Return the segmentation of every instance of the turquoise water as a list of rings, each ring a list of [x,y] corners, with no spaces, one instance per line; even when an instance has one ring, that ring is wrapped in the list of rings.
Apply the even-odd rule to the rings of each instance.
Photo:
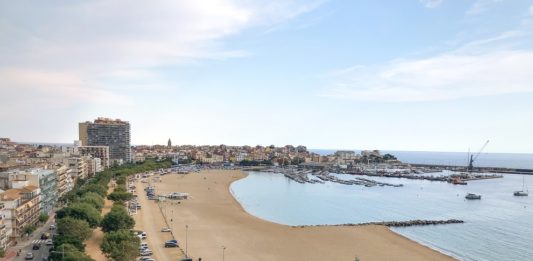
[[[266,220],[287,225],[305,225],[355,223],[379,221],[422,219],[462,219],[467,223],[436,226],[396,228],[395,231],[416,241],[463,260],[533,260],[533,196],[525,197],[513,197],[512,192],[522,188],[522,175],[505,175],[503,179],[498,179],[469,182],[468,186],[455,186],[447,183],[389,178],[372,178],[393,183],[401,183],[405,186],[400,188],[352,186],[327,182],[323,184],[302,184],[291,181],[279,174],[251,172],[249,176],[232,184],[231,191],[235,197],[249,213]],[[479,201],[466,201],[463,196],[469,192],[481,194],[483,198]],[[526,176],[526,183],[533,187],[533,176]],[[335,174],[342,178],[349,179],[353,176]]]

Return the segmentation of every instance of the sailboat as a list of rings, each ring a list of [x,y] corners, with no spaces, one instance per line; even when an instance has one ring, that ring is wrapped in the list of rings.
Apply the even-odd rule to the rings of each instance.
[[[528,196],[528,191],[526,186],[525,185],[525,177],[523,177],[523,187],[521,191],[516,191],[512,194],[515,196]]]

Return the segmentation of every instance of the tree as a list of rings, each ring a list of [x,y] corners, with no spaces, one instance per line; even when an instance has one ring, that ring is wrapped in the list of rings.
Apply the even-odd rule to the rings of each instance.
[[[70,217],[64,217],[66,218],[59,219],[57,223],[57,232],[59,236],[70,238],[78,240],[82,242],[91,236],[92,231],[87,221]]]
[[[65,244],[59,245],[52,250],[50,256],[51,260],[66,261],[94,261],[94,260],[74,246],[70,244],[66,243]]]
[[[108,258],[110,258],[116,261],[127,261],[134,260],[138,255],[138,250],[140,239],[128,230],[124,230],[113,231],[105,233],[101,248]]]
[[[131,193],[119,191],[114,191],[113,193],[109,194],[107,198],[110,200],[123,202],[131,200],[133,197],[133,195]]]
[[[96,209],[100,211],[103,207],[105,202],[104,203],[104,198],[99,195],[98,193],[94,192],[87,192],[80,198],[79,202],[86,203],[93,205]]]
[[[32,225],[28,226],[24,228],[24,232],[25,234],[29,234],[33,233],[36,229],[36,226],[35,225]]]
[[[82,192],[81,190],[80,195],[89,192],[94,192],[98,194],[103,197],[105,197],[107,194],[107,190],[108,190],[106,186],[101,184],[96,184],[96,183],[94,184],[89,184],[83,187]]]
[[[120,205],[115,205],[109,213],[105,215],[101,223],[102,230],[105,232],[121,230],[122,229],[132,229],[135,224],[134,220],[128,213],[125,207]]]
[[[47,221],[49,217],[49,215],[48,214],[43,212],[44,213],[40,213],[39,218],[39,222],[43,222],[43,223]]]
[[[67,207],[63,208],[56,213],[58,219],[67,217],[71,217],[87,221],[91,228],[95,228],[100,223],[101,217],[99,212],[92,204],[86,203],[77,202],[71,204]]]

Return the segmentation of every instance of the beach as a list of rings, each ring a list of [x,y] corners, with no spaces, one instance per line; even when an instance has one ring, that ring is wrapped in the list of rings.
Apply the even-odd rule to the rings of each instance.
[[[180,242],[181,248],[191,257],[206,260],[222,260],[222,255],[227,260],[354,260],[356,256],[361,260],[453,260],[454,259],[395,233],[383,226],[363,226],[351,227],[333,226],[311,227],[293,227],[269,222],[248,214],[234,198],[228,189],[232,182],[246,177],[245,172],[229,170],[206,170],[199,173],[185,175],[169,174],[161,177],[161,182],[152,182],[151,185],[155,186],[157,194],[164,195],[174,192],[185,192],[190,194],[190,199],[179,201],[168,200],[159,206],[156,202],[147,200],[141,189],[149,184],[137,182],[137,188],[143,209],[136,217],[137,227],[148,232],[148,243],[155,252],[157,260],[175,260],[179,252],[175,249],[164,249],[162,243],[171,237],[170,233],[160,232],[161,227],[167,226],[162,214],[166,213],[168,225],[172,227],[174,237]],[[186,225],[188,227],[186,240]]]

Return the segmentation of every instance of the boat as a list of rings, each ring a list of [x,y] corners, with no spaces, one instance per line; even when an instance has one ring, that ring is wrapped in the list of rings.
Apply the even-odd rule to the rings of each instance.
[[[523,186],[521,191],[516,191],[512,194],[515,196],[528,196],[528,191],[526,186],[525,185],[525,177],[523,177]]]
[[[452,179],[452,184],[457,185],[467,185],[467,182],[466,182],[459,177],[456,177]]]
[[[465,197],[466,199],[471,200],[479,200],[481,199],[481,195],[474,194],[472,193],[468,193]]]

